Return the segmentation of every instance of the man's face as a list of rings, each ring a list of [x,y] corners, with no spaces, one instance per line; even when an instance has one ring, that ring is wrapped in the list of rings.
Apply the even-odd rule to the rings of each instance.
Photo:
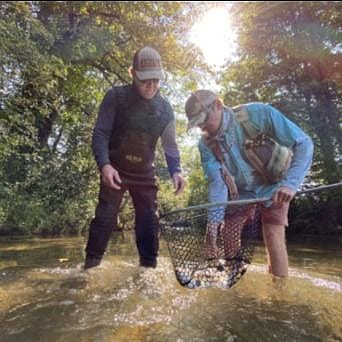
[[[135,76],[134,78],[134,82],[138,90],[140,95],[145,99],[149,100],[153,98],[155,96],[158,91],[160,87],[160,79],[156,79],[140,80]]]
[[[213,136],[216,134],[220,127],[222,115],[222,105],[217,101],[216,101],[206,110],[208,111],[206,119],[203,123],[198,125],[198,126],[202,131],[207,133],[208,135]]]

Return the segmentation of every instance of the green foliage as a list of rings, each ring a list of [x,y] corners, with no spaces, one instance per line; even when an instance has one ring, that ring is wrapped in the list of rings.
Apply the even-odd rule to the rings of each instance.
[[[313,180],[321,182],[323,178],[328,183],[338,182],[341,178],[341,170],[338,165],[338,160],[341,160],[341,109],[342,103],[340,69],[341,71],[340,25],[342,17],[339,2],[277,2],[261,2],[257,3],[237,3],[232,9],[238,34],[240,59],[228,66],[222,80],[225,87],[225,99],[227,103],[259,101],[272,103],[289,117],[300,125],[315,139],[315,172],[312,176]]]
[[[342,232],[342,225],[341,214],[342,206],[342,193],[341,188],[337,188],[328,192],[298,197],[292,204],[289,214],[289,218],[291,222],[290,231],[289,233],[304,234],[313,234],[326,236],[329,235],[340,235]]]
[[[258,101],[271,103],[299,125],[313,138],[315,147],[314,163],[307,181],[322,185],[341,181],[341,148],[342,144],[341,119],[342,98],[341,93],[341,22],[342,18],[340,2],[251,2],[237,3],[232,6],[234,24],[238,34],[239,52],[239,60],[228,65],[221,81],[225,89],[224,98],[226,103],[232,105],[254,101]],[[314,232],[325,215],[332,218],[331,224],[340,227],[335,218],[342,197],[334,198],[325,193],[313,199],[304,199],[296,200],[293,205],[293,215],[295,230],[302,232],[307,230]],[[300,211],[305,219],[296,219]],[[330,226],[329,231],[334,230]]]
[[[183,108],[186,95],[197,87],[202,76],[209,77],[210,71],[203,61],[203,54],[186,39],[186,34],[200,13],[206,10],[208,3],[178,2],[78,2],[58,1],[9,2],[3,1],[0,5],[0,180],[0,233],[12,234],[17,233],[81,233],[88,225],[97,202],[98,174],[90,148],[92,132],[99,104],[109,86],[129,82],[128,70],[134,51],[145,45],[154,46],[161,52],[166,73],[166,79],[162,91],[171,101],[176,113],[178,140],[182,155],[182,166],[189,183],[183,196],[175,197],[161,148],[158,147],[156,162],[159,179],[159,208],[162,213],[182,207],[207,202],[207,188],[194,139],[186,133]],[[315,159],[310,178],[318,184],[337,182],[341,179],[341,84],[340,71],[341,11],[339,2],[238,2],[231,7],[239,40],[239,60],[228,65],[220,81],[226,90],[224,96],[228,105],[252,101],[270,102],[299,124],[313,137],[315,144]],[[295,202],[295,217],[300,212],[310,213],[310,207],[324,209],[324,214],[332,218],[332,225],[340,227],[337,214],[341,197],[320,196],[321,200],[299,200]],[[123,202],[118,225],[125,228],[131,227],[133,220],[132,204],[128,197]],[[302,222],[310,220],[309,213]]]
[[[188,186],[190,190],[189,201],[190,206],[209,202],[208,201],[208,185],[206,180],[204,176],[203,170],[201,165],[199,152],[197,151],[197,147],[193,146],[184,149],[187,156],[187,161],[184,167],[187,169],[189,175],[188,180]]]
[[[148,44],[157,47],[162,55],[166,70],[171,73],[182,74],[189,68],[189,61],[199,60],[195,53],[187,50],[181,38],[191,25],[191,20],[185,21],[185,10],[192,3],[162,2],[57,2],[38,1],[34,2],[2,2],[0,6],[0,56],[2,63],[0,71],[0,174],[1,182],[0,191],[4,196],[0,196],[0,232],[7,233],[78,233],[87,227],[97,201],[98,173],[90,148],[92,132],[99,104],[110,85],[129,82],[128,70],[135,49]],[[122,223],[132,219],[128,204],[120,216]]]

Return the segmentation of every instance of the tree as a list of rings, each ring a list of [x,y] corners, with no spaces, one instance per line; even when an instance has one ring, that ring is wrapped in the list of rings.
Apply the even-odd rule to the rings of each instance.
[[[337,2],[262,2],[258,3],[239,3],[232,8],[238,33],[239,49],[239,60],[229,65],[223,78],[223,83],[226,89],[226,100],[242,102],[251,101],[263,101],[272,103],[295,121],[303,126],[315,139],[316,151],[313,178],[320,182],[325,181],[329,183],[338,182],[341,178],[341,172],[337,162],[341,160],[341,148],[342,144],[341,125],[341,50],[340,46],[341,34],[341,4]]]
[[[99,104],[105,92],[110,86],[129,82],[128,70],[134,51],[145,45],[154,46],[160,51],[168,77],[182,75],[194,65],[201,65],[201,59],[196,50],[182,38],[191,25],[190,10],[194,4],[171,2],[105,2],[32,1],[26,2],[0,2],[0,56],[1,60],[0,79],[1,98],[0,103],[0,175],[1,179],[0,220],[3,232],[43,232],[78,232],[87,225],[93,211],[97,192],[97,170],[90,150],[92,129]]]
[[[340,2],[300,2],[247,2],[234,4],[232,8],[233,18],[237,32],[239,45],[238,60],[228,65],[222,79],[225,92],[225,101],[230,104],[254,101],[269,102],[301,126],[314,139],[315,147],[314,163],[310,177],[312,182],[318,184],[339,182],[341,178],[341,109],[342,105],[341,88],[341,29],[342,15]],[[332,196],[325,208],[330,208],[330,216],[338,232],[342,225],[336,219],[339,203]],[[324,195],[321,201],[328,201]],[[306,219],[310,219],[309,213]],[[341,192],[339,197],[341,202]]]

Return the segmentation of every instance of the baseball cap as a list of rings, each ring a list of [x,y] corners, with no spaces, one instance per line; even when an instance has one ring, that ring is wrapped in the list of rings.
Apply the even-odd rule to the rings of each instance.
[[[185,105],[185,111],[188,119],[188,123],[187,130],[189,130],[196,126],[204,123],[207,119],[209,113],[210,113],[209,108],[218,97],[216,94],[209,90],[203,90],[198,90],[191,94],[187,101]]]
[[[135,72],[138,79],[141,80],[155,79],[159,79],[159,80],[164,78],[164,73],[162,67],[161,57],[159,53],[154,49],[150,47],[146,46],[138,50],[135,54],[133,60],[133,68]]]

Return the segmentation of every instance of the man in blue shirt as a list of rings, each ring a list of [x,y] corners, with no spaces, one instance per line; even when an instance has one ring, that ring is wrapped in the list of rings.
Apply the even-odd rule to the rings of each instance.
[[[182,192],[185,185],[185,181],[181,174],[180,159],[175,137],[175,120],[173,111],[168,101],[160,95],[160,81],[164,75],[161,58],[158,52],[150,47],[143,47],[135,53],[131,73],[133,80],[132,84],[112,87],[106,94],[101,104],[93,134],[92,148],[101,176],[99,199],[94,218],[91,223],[86,251],[85,269],[99,265],[105,251],[112,232],[117,222],[117,217],[124,194],[127,190],[132,198],[135,211],[135,233],[140,265],[146,267],[156,267],[159,245],[159,230],[156,199],[157,195],[157,189],[154,163],[156,144],[160,137],[168,168],[174,186],[176,195]]]
[[[286,277],[288,273],[288,258],[285,237],[285,228],[288,224],[288,212],[289,204],[303,180],[311,164],[313,152],[313,145],[311,139],[296,125],[285,117],[281,112],[269,105],[261,103],[250,103],[242,106],[253,126],[260,132],[271,138],[278,143],[291,149],[293,153],[291,163],[283,178],[274,183],[265,182],[248,160],[244,151],[244,146],[247,136],[235,112],[230,108],[225,106],[215,93],[209,90],[198,90],[190,96],[186,103],[185,108],[188,119],[188,129],[198,126],[204,133],[199,143],[199,147],[203,169],[209,184],[209,202],[223,202],[230,199],[234,199],[238,192],[239,199],[264,198],[272,198],[261,206],[261,214],[263,234],[268,256],[268,264],[269,272],[278,277]],[[223,160],[219,162],[213,151],[208,145],[209,140],[217,143],[223,153]],[[226,169],[232,183],[232,187],[228,188],[222,176],[222,169]],[[223,220],[223,216],[216,221]]]

